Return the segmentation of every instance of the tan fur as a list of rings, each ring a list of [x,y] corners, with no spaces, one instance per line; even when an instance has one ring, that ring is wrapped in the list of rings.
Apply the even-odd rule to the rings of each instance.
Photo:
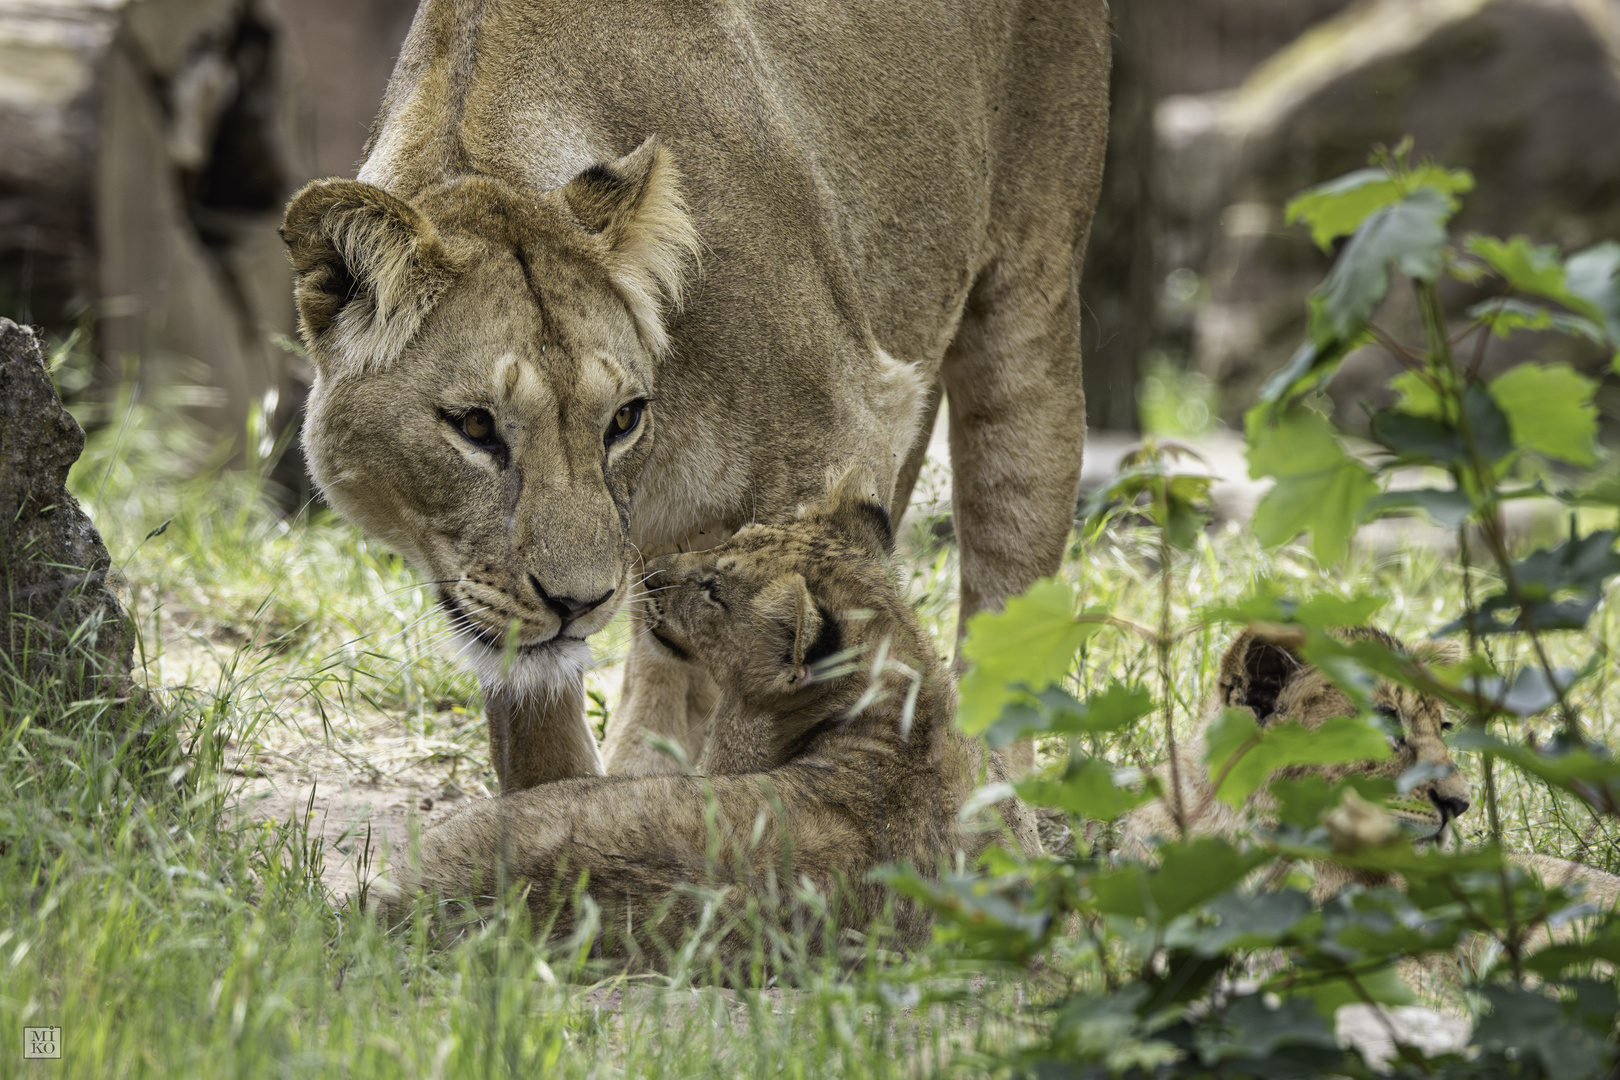
[[[843,925],[860,925],[881,912],[888,894],[864,876],[877,863],[906,862],[928,871],[979,852],[990,834],[963,828],[958,812],[980,779],[1002,779],[953,726],[954,684],[888,571],[889,521],[870,475],[856,474],[790,524],[746,527],[727,543],[706,552],[665,557],[652,563],[646,631],[657,647],[706,667],[720,690],[703,776],[606,777],[565,780],[476,804],[424,834],[419,871],[384,905],[387,918],[398,918],[418,885],[445,899],[470,898],[478,909],[503,877],[525,887],[535,922],[561,937],[575,929],[574,881],[585,875],[588,895],[602,908],[605,952],[644,964],[660,965],[701,918],[708,888],[723,927],[753,904],[774,923],[818,916],[792,901],[792,886],[804,882],[844,902],[834,913]],[[1028,812],[1010,799],[1000,807],[1019,845],[1038,850]],[[896,906],[897,928],[907,943],[923,939],[928,916],[904,901]],[[743,960],[755,939],[746,923],[718,935],[726,962]]]
[[[1291,719],[1309,728],[1356,711],[1349,697],[1320,671],[1308,664],[1290,647],[1245,630],[1223,654],[1215,696],[1203,717],[1205,727],[1226,708],[1247,708],[1261,724]],[[1303,770],[1337,779],[1353,772],[1395,778],[1415,764],[1426,763],[1447,771],[1442,776],[1413,790],[1411,795],[1434,806],[1433,811],[1397,810],[1394,816],[1429,827],[1437,837],[1454,811],[1468,809],[1470,793],[1465,777],[1454,767],[1442,737],[1447,708],[1437,699],[1380,680],[1373,690],[1373,707],[1397,721],[1404,736],[1386,762]],[[1260,794],[1240,813],[1213,797],[1201,729],[1191,741],[1177,748],[1182,800],[1193,834],[1234,836],[1245,818],[1266,811],[1267,799]],[[1612,908],[1620,901],[1620,877],[1558,858],[1536,854],[1508,853],[1508,859],[1550,884],[1578,885],[1599,907]],[[1374,844],[1394,824],[1386,812],[1349,797],[1328,823],[1336,848]],[[1168,798],[1145,805],[1128,815],[1122,826],[1122,849],[1139,856],[1149,852],[1152,838],[1176,836],[1177,828]],[[1319,864],[1314,892],[1318,900],[1329,898],[1354,881],[1377,885],[1377,880],[1355,876],[1335,865]],[[1461,657],[1454,643],[1423,643],[1406,651],[1427,662],[1454,662]],[[1370,627],[1343,631],[1347,637],[1371,637],[1389,646],[1406,649],[1399,641]],[[1169,763],[1156,771],[1168,794],[1172,789]],[[1449,800],[1444,816],[1439,808]]]
[[[504,791],[602,770],[579,707],[584,643],[628,597],[640,560],[711,545],[750,522],[782,522],[852,463],[868,468],[892,514],[904,508],[939,387],[948,393],[965,619],[1057,569],[1071,522],[1084,436],[1077,280],[1105,146],[1108,33],[1105,0],[911,0],[696,7],[634,0],[424,0],[403,48],[356,181],[320,180],[294,197],[286,221],[304,337],[318,370],[303,437],[312,474],[333,506],[409,558],[435,585],[486,693]],[[694,738],[715,692],[702,671],[636,644],[605,748],[614,772],[675,769],[645,736]],[[455,416],[487,409],[506,452],[492,456],[456,433]],[[618,409],[646,400],[636,432],[610,447],[603,438]]]

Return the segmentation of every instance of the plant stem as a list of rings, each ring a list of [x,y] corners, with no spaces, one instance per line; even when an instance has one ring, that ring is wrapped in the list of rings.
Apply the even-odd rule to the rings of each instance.
[[[1475,623],[1476,609],[1472,586],[1471,561],[1468,539],[1468,523],[1465,519],[1458,531],[1464,601],[1467,618],[1468,652],[1470,660],[1480,651],[1480,644]],[[1501,827],[1494,771],[1494,760],[1488,755],[1483,755],[1483,777],[1489,830],[1493,842],[1501,844]],[[1483,734],[1488,728],[1490,715],[1480,702],[1482,697],[1478,675],[1471,675],[1473,697],[1472,722]]]
[[[1168,481],[1161,476],[1156,494],[1159,504],[1158,540],[1160,563],[1160,608],[1156,641],[1157,647],[1160,689],[1163,704],[1166,739],[1174,795],[1171,806],[1182,840],[1187,836],[1188,824],[1185,813],[1179,761],[1174,729],[1174,697],[1171,682],[1170,650],[1173,639],[1171,629],[1172,551],[1168,534],[1169,512]]]

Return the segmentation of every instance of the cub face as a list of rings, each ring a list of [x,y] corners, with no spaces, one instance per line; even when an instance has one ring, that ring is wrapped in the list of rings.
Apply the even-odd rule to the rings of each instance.
[[[1471,805],[1469,785],[1450,757],[1442,733],[1452,727],[1442,701],[1381,679],[1372,689],[1373,708],[1390,727],[1391,758],[1332,770],[1337,777],[1353,772],[1395,779],[1416,765],[1428,765],[1436,776],[1410,791],[1407,805],[1391,807],[1397,816],[1436,828],[1436,838]],[[1224,655],[1218,684],[1223,705],[1248,708],[1260,724],[1287,719],[1312,728],[1332,718],[1357,714],[1357,707],[1341,688],[1287,647],[1245,631]],[[1422,661],[1445,663],[1459,658],[1451,644],[1425,643],[1407,650]],[[1347,638],[1372,637],[1389,647],[1405,648],[1398,640],[1371,628],[1357,628],[1343,632]]]
[[[429,578],[464,653],[486,683],[504,682],[521,693],[557,684],[589,659],[582,639],[605,625],[629,591],[630,507],[656,435],[655,378],[666,340],[661,310],[678,299],[682,261],[695,243],[667,154],[652,139],[623,159],[587,170],[560,190],[530,194],[486,177],[461,177],[403,200],[371,184],[323,180],[304,188],[289,205],[284,232],[296,270],[301,333],[318,370],[303,432],[312,477],[334,508],[407,557]]]
[[[706,551],[665,556],[649,564],[646,631],[672,654],[705,663],[722,690],[765,711],[826,713],[860,694],[864,680],[827,676],[820,664],[848,650],[857,664],[886,635],[896,651],[918,646],[885,560],[893,547],[888,515],[875,493],[877,484],[868,474],[850,473],[824,502],[805,509],[797,519],[782,525],[748,525],[722,545]]]

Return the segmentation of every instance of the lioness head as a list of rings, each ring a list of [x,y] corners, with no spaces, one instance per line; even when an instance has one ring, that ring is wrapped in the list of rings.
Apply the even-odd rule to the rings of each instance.
[[[296,293],[301,333],[317,370],[302,436],[312,476],[332,506],[411,560],[431,581],[467,656],[487,682],[497,676],[516,691],[551,685],[586,660],[583,638],[605,624],[629,590],[629,518],[635,486],[656,434],[655,368],[667,342],[662,314],[679,301],[683,263],[697,247],[669,155],[651,139],[623,158],[587,169],[560,189],[534,192],[485,176],[456,176],[405,201],[375,186],[346,180],[315,181],[293,197],[283,231],[298,278]]]
[[[1353,771],[1395,778],[1417,765],[1427,765],[1432,777],[1412,789],[1409,805],[1392,807],[1397,816],[1434,828],[1436,836],[1470,807],[1468,784],[1451,760],[1441,733],[1451,727],[1441,701],[1380,679],[1372,691],[1373,709],[1388,721],[1393,755],[1386,761],[1331,770],[1340,775]],[[1260,725],[1287,719],[1311,728],[1335,717],[1354,715],[1358,710],[1347,694],[1288,646],[1270,641],[1248,630],[1235,640],[1222,659],[1218,682],[1222,705],[1249,709]],[[1346,638],[1372,638],[1427,662],[1452,662],[1460,657],[1453,643],[1428,642],[1409,648],[1375,628],[1360,627],[1341,631]]]
[[[889,517],[871,475],[855,470],[840,481],[826,500],[809,507],[784,525],[748,525],[719,547],[700,552],[666,556],[650,564],[647,632],[675,655],[704,662],[728,699],[772,716],[773,751],[749,763],[762,768],[784,759],[793,743],[817,723],[850,708],[867,687],[876,649],[913,665],[932,659],[932,647],[923,641],[886,565],[893,543]]]

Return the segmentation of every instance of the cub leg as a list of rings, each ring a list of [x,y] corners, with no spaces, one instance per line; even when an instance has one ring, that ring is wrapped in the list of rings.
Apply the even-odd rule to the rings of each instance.
[[[604,740],[603,752],[607,772],[612,775],[647,775],[687,771],[677,761],[648,743],[648,735],[655,734],[678,743],[687,755],[688,769],[695,766],[704,752],[709,720],[719,689],[702,666],[676,658],[647,634],[638,632],[634,635],[626,663],[620,702],[610,718]]]
[[[1024,263],[1057,271],[1034,280],[1003,262],[993,263],[973,286],[959,332],[947,353],[941,373],[948,404],[954,522],[959,544],[961,573],[959,635],[971,614],[997,609],[1036,580],[1057,572],[1072,528],[1086,428],[1078,330],[1079,306],[1072,251],[1065,249],[1044,259],[1025,254]],[[1002,750],[1002,764],[1013,777],[1027,772],[1034,764],[1034,744],[1026,739]]]
[[[566,778],[603,775],[603,764],[585,716],[583,682],[577,677],[569,683],[544,694],[514,695],[501,686],[483,686],[492,760],[503,793],[507,794]]]

